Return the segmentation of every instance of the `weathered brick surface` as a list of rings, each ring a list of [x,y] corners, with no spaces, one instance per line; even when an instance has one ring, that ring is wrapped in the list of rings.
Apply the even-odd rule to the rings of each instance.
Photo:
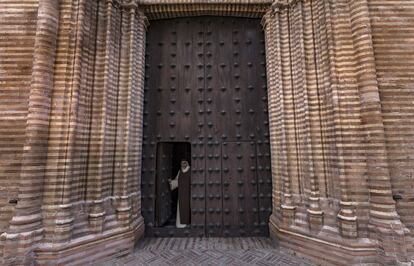
[[[78,263],[73,259],[81,254],[102,257],[129,250],[135,241],[143,232],[143,222],[140,214],[139,183],[136,177],[140,170],[141,125],[143,94],[143,62],[146,19],[137,9],[136,5],[127,5],[118,1],[53,1],[43,0],[38,3],[26,1],[2,1],[2,30],[1,50],[2,56],[1,65],[11,83],[1,83],[0,88],[15,98],[4,97],[7,106],[0,119],[11,120],[4,124],[11,129],[3,131],[0,138],[6,141],[13,129],[20,145],[3,142],[1,147],[3,156],[1,162],[9,164],[2,168],[2,179],[8,187],[4,187],[5,197],[1,204],[4,208],[1,231],[2,262],[6,264],[33,264],[33,251],[36,250],[37,260],[41,264],[55,261]],[[19,41],[13,53],[11,36],[14,32]],[[13,213],[14,205],[7,202],[13,197],[19,200]],[[87,243],[96,249],[82,248]],[[15,64],[16,55],[20,56],[19,65]],[[125,93],[120,93],[118,88],[121,84]],[[114,184],[123,184],[119,191]],[[118,116],[123,117],[126,122],[118,121]],[[122,84],[119,77],[122,72],[123,78]],[[115,165],[122,171],[115,171]],[[97,248],[103,252],[97,253]]]
[[[17,199],[19,185],[18,184],[23,155],[23,150],[26,140],[25,132],[28,112],[28,105],[32,74],[34,47],[36,28],[38,4],[37,0],[30,1],[2,1],[0,11],[0,120],[0,228],[0,232],[4,232],[12,216],[15,205],[12,201]]]
[[[266,38],[266,47],[273,185],[273,213],[269,224],[272,235],[280,239],[280,244],[321,263],[344,265],[363,263],[393,264],[413,260],[414,252],[412,231],[414,226],[413,149],[413,125],[414,1],[382,0],[236,0],[232,1],[192,0],[1,0],[0,6],[0,253],[3,264],[31,264],[36,253],[38,263],[85,264],[103,258],[130,251],[134,242],[143,232],[140,185],[145,34],[148,20],[184,16],[207,15],[230,15],[248,17],[262,17]]]
[[[274,214],[271,219],[271,230],[284,240],[281,244],[328,263],[343,264],[366,262],[392,264],[398,261],[410,261],[412,257],[412,241],[407,222],[412,211],[404,212],[403,205],[397,202],[397,208],[393,198],[398,182],[403,179],[395,178],[390,170],[398,157],[390,156],[388,150],[393,137],[388,140],[387,120],[388,114],[381,101],[382,89],[380,75],[385,71],[394,82],[400,76],[408,75],[409,69],[398,68],[398,73],[393,66],[394,57],[380,45],[375,45],[375,37],[389,45],[393,34],[388,23],[392,15],[383,14],[381,8],[389,10],[404,10],[394,2],[390,2],[358,0],[316,1],[277,1],[266,15],[264,20],[267,37],[269,92],[270,124],[273,135],[272,148],[274,176],[274,195]],[[350,247],[347,252],[333,247],[332,237],[339,236],[341,245]],[[320,256],[325,248],[336,250],[335,256]],[[413,24],[404,19],[403,28],[412,28]],[[310,235],[307,240],[291,233]],[[400,108],[397,101],[393,98],[392,108]],[[397,64],[407,64],[408,58],[399,60]],[[392,52],[402,54],[394,45]],[[326,245],[318,245],[322,239],[327,240]],[[408,192],[411,188],[405,184],[404,190]],[[398,215],[397,210],[408,216]],[[410,142],[398,142],[404,146]],[[370,240],[363,243],[363,237]],[[383,70],[377,68],[382,63]]]
[[[403,222],[410,230],[414,230],[414,196],[413,177],[414,169],[413,147],[414,122],[413,118],[414,108],[413,102],[414,98],[414,46],[411,41],[414,36],[414,1],[386,1],[368,0],[372,29],[372,37],[382,111],[386,140],[388,163],[392,184],[393,195],[401,196],[397,201],[397,211]],[[412,246],[409,247],[412,253]]]

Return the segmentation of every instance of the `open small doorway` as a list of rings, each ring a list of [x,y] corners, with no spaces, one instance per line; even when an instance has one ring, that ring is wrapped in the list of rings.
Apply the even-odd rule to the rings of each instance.
[[[186,213],[190,218],[190,178],[188,178],[188,182],[180,183],[179,189],[171,189],[170,180],[176,179],[177,175],[181,168],[181,162],[184,160],[191,164],[191,145],[187,142],[158,142],[157,147],[156,174],[156,180],[155,215],[155,227],[176,227],[177,211],[177,203],[181,201],[180,210],[181,213],[180,218]],[[191,171],[189,171],[188,175],[190,175]],[[191,224],[188,220],[187,224]]]

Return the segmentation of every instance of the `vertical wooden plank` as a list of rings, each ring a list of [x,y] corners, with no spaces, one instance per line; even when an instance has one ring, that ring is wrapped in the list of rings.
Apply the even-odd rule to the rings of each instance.
[[[204,22],[203,18],[199,18],[191,24],[196,28],[191,33],[192,35],[193,49],[191,54],[188,59],[191,64],[191,71],[187,74],[188,82],[186,88],[189,88],[191,95],[188,100],[187,109],[191,112],[187,115],[190,119],[190,124],[188,124],[188,128],[189,140],[191,140],[191,181],[191,227],[194,235],[201,236],[205,234],[205,217],[206,195],[205,148],[204,144],[205,134],[204,130],[205,110],[204,99],[205,92],[204,79],[199,79],[199,77],[204,77],[205,66],[204,62],[205,54],[204,56],[205,35]]]
[[[170,216],[172,214],[171,209],[172,200],[171,199],[170,187],[168,181],[168,179],[176,177],[171,175],[172,171],[172,167],[173,143],[160,143],[157,148],[156,171],[156,176],[155,185],[156,189],[155,196],[155,226],[163,226]]]
[[[223,152],[223,187],[224,199],[223,203],[224,213],[224,235],[241,236],[260,234],[260,230],[258,229],[259,223],[257,179],[256,156],[256,146],[254,141],[248,142],[224,142],[222,146]]]

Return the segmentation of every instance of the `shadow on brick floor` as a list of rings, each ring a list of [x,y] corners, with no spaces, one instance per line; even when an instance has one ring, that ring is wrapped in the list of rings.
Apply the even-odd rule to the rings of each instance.
[[[300,258],[294,256],[279,248],[270,238],[256,237],[251,237],[247,238],[145,238],[137,243],[136,247],[133,253],[122,257],[111,260],[101,264],[102,266],[135,265],[155,266],[174,265],[186,266],[189,265],[208,265],[215,266],[220,265],[233,266],[248,266],[257,265],[262,266],[273,265],[300,265],[307,266],[312,264]]]

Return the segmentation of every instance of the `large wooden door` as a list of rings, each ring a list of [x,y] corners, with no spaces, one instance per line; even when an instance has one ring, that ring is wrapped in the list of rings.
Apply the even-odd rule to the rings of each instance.
[[[227,17],[195,17],[152,21],[149,28],[147,42],[144,119],[143,163],[142,180],[142,211],[147,227],[145,232],[149,235],[206,235],[210,236],[251,235],[267,235],[267,224],[271,209],[271,190],[270,151],[269,146],[264,38],[259,20]],[[156,148],[158,142],[191,142],[191,228],[183,230],[165,230],[155,227],[155,203],[159,197],[154,186],[155,175],[157,171]]]

